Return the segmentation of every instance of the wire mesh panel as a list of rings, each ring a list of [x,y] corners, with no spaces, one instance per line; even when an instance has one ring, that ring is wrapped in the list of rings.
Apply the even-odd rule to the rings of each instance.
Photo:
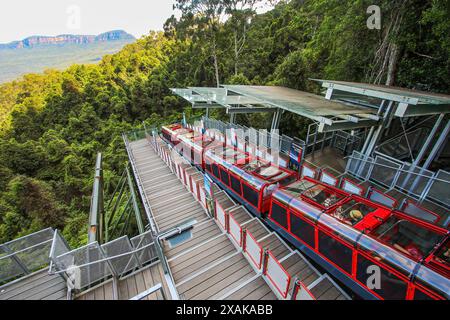
[[[246,252],[250,258],[250,259],[255,266],[258,270],[262,267],[262,262],[263,250],[260,244],[259,244],[251,233],[251,232],[247,230],[246,233],[245,237],[245,241],[244,252]]]
[[[136,257],[132,253],[133,249],[129,239],[126,235],[122,237],[114,240],[105,244],[101,245],[101,247],[106,256],[106,258],[110,258],[110,262],[118,275],[122,275],[133,269],[138,268],[139,264]]]
[[[137,236],[131,239],[131,242],[134,249],[137,257],[141,265],[146,265],[144,264],[150,263],[158,259],[153,237],[150,231],[143,234]]]
[[[389,188],[395,183],[398,174],[401,167],[401,165],[395,162],[385,158],[378,156],[376,156],[373,167],[370,173],[370,179],[379,183]]]
[[[103,279],[107,278],[113,274],[113,271],[106,260],[106,258],[100,246],[97,242],[95,242],[72,251],[58,255],[54,252],[53,265],[56,271],[62,271],[73,270],[76,276],[74,280],[76,289],[83,289]]]
[[[432,182],[431,186],[426,196],[427,197],[434,200],[444,204],[448,207],[450,207],[450,173],[442,170],[439,170],[436,175]]]
[[[368,178],[367,177],[371,170],[373,165],[374,159],[370,157],[365,157],[360,153],[356,151],[353,151],[353,152],[347,163],[346,172],[348,172],[364,180]]]
[[[39,270],[48,265],[50,259],[48,259],[54,233],[53,229],[48,228],[15,240],[11,241],[0,246],[0,284],[19,276]]]
[[[412,165],[404,164],[402,170],[396,183],[396,186],[400,189],[404,190],[419,197],[425,190],[430,181],[433,177],[433,172],[424,169],[420,167],[412,167]]]
[[[268,258],[266,263],[265,274],[268,278],[281,294],[283,298],[286,298],[287,296],[290,284],[291,278],[289,274],[271,252],[269,250],[268,254]]]

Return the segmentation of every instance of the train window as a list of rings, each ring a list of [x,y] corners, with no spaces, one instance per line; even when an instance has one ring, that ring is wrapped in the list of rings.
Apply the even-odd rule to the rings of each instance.
[[[290,223],[291,233],[298,238],[304,241],[305,243],[314,248],[315,236],[315,230],[314,226],[300,218],[294,214],[290,212]]]
[[[342,269],[351,275],[352,267],[352,249],[348,247],[342,243],[338,240],[328,235],[321,231],[319,231],[319,250],[321,254],[322,254]]]
[[[319,206],[323,206],[326,209],[333,206],[340,201],[346,197],[331,190],[321,185],[317,185],[307,190],[303,193],[306,197],[312,200],[315,204],[319,204]]]
[[[279,225],[286,229],[288,229],[287,210],[278,204],[274,202],[272,202],[271,217],[271,219],[277,223]]]
[[[231,182],[231,186],[234,191],[240,195],[241,195],[241,184],[240,180],[233,175],[230,175]]]
[[[207,162],[206,161],[205,166],[207,171],[212,172],[212,170],[211,165]]]
[[[212,164],[212,171],[215,177],[216,177],[220,179],[219,170],[218,166],[216,164]]]
[[[229,176],[228,171],[227,173],[224,169],[220,168],[220,173],[222,182],[228,186],[229,184]]]
[[[358,281],[367,286],[369,285],[374,289],[370,289],[384,299],[401,300],[405,299],[407,290],[407,283],[394,274],[361,255],[358,255],[357,268],[357,277]],[[380,280],[377,284],[377,279],[373,276],[376,272],[380,272]]]
[[[258,193],[250,187],[245,183],[243,183],[242,186],[243,191],[243,195],[244,199],[254,206],[257,207],[258,207]]]

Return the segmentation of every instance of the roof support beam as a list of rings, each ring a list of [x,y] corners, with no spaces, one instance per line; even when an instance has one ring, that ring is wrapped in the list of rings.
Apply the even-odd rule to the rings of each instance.
[[[268,108],[262,107],[254,107],[256,108],[248,107],[242,107],[238,108],[227,108],[227,113],[241,113],[239,114],[246,113],[251,113],[270,112],[275,112],[279,109],[278,108],[274,108],[266,107]]]
[[[325,123],[319,123],[319,132],[321,133],[337,131],[342,130],[349,130],[368,127],[376,126],[378,123],[377,121],[369,120],[361,120],[357,123],[351,122],[344,120],[342,121],[333,121],[332,125],[328,125]]]
[[[395,115],[399,117],[408,117],[419,116],[434,115],[444,113],[449,113],[450,109],[447,105],[429,105],[423,104],[415,105],[411,105],[404,103],[400,103],[397,108]]]

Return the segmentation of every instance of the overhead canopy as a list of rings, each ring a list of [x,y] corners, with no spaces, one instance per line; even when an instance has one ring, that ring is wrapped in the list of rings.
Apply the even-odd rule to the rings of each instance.
[[[450,96],[447,95],[390,86],[329,80],[312,79],[322,84],[327,90],[326,98],[339,100],[372,107],[378,108],[383,100],[396,102],[398,105],[395,114],[398,117],[420,116],[446,113],[450,113]]]
[[[176,94],[190,102],[194,108],[207,108],[222,107],[226,108],[228,113],[275,112],[273,111],[282,110],[290,112],[306,117],[319,123],[319,130],[323,132],[328,131],[351,129],[372,126],[378,123],[379,118],[376,114],[376,110],[369,108],[351,105],[328,100],[320,96],[309,93],[283,87],[274,86],[223,85],[223,88],[204,88],[190,87],[187,89],[170,89]]]

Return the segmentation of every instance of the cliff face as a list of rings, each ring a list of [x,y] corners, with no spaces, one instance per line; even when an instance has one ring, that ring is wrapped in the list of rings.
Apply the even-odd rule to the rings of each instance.
[[[71,44],[87,44],[97,42],[101,42],[121,40],[134,40],[135,38],[131,35],[122,30],[116,30],[114,31],[110,31],[96,36],[92,35],[70,35],[70,34],[54,36],[32,36],[20,41],[15,41],[10,43],[4,44],[0,44],[0,49],[13,49],[32,48],[38,46],[52,45]]]

